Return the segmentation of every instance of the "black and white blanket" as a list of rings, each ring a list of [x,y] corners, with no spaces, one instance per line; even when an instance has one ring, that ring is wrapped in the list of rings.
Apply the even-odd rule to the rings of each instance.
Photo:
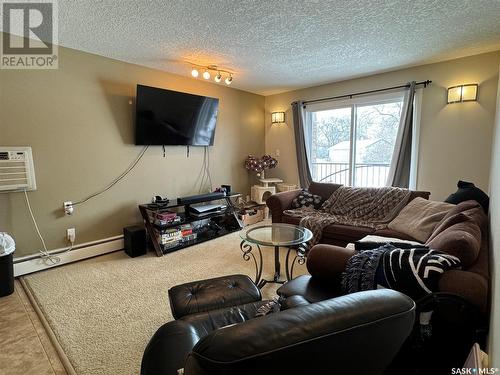
[[[361,251],[349,259],[346,269],[342,276],[342,288],[345,293],[349,293],[380,288],[390,288],[401,292],[416,300],[438,290],[439,277],[447,270],[460,267],[460,260],[454,256],[422,246],[408,249],[398,248],[389,244],[373,249]]]

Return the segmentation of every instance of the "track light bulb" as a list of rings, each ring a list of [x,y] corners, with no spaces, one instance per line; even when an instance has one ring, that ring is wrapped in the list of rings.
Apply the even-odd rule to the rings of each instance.
[[[192,77],[197,78],[199,75],[199,73],[197,69],[193,68],[191,72]]]
[[[230,76],[225,79],[225,83],[228,85],[230,85],[232,82],[233,78],[232,77],[232,73]]]
[[[203,78],[207,80],[210,79],[210,74],[208,70],[204,70],[206,71],[203,73]]]
[[[222,78],[221,74],[219,73],[221,72],[218,72],[214,79],[214,81],[218,83],[221,82]]]

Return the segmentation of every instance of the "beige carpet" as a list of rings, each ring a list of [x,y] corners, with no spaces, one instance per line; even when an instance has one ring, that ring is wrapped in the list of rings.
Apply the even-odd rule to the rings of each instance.
[[[253,261],[245,262],[239,247],[240,239],[237,232],[229,235],[161,257],[149,255],[132,259],[122,252],[114,253],[27,276],[23,278],[28,289],[76,373],[80,375],[138,374],[143,351],[154,332],[164,323],[173,319],[169,308],[167,290],[174,285],[200,279],[237,273],[247,274],[253,279],[255,275]],[[273,249],[262,247],[264,258],[264,277],[270,279],[273,273]],[[267,284],[262,290],[264,298],[273,297],[277,284]],[[306,272],[304,266],[298,266],[295,275]],[[282,248],[281,252],[283,265],[285,252]]]

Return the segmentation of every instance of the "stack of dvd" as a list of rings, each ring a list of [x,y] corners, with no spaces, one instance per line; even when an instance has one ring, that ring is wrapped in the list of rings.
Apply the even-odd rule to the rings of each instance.
[[[180,240],[182,239],[182,235],[181,231],[177,228],[168,228],[170,229],[165,229],[159,232],[159,243],[164,247],[171,247],[177,245]]]
[[[197,234],[195,233],[193,233],[193,229],[191,225],[192,224],[185,224],[180,227],[180,228],[182,235],[182,242],[186,242],[189,241],[194,240],[197,238]]]

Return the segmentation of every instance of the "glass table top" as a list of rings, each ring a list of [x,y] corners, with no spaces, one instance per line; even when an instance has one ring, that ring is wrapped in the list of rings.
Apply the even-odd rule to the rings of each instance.
[[[313,235],[309,229],[289,224],[276,223],[251,228],[240,232],[240,236],[243,240],[257,244],[267,246],[290,246],[302,244],[312,239]]]

